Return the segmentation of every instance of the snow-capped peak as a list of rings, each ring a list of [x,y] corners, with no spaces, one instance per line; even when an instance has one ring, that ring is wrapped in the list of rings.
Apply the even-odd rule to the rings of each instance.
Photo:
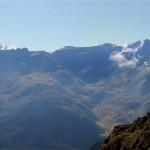
[[[114,44],[114,46],[121,46],[122,48],[122,53],[133,53],[134,54],[143,46],[144,42],[145,41],[138,41],[134,43],[126,43]]]
[[[144,42],[142,41],[137,41],[137,42],[129,44],[128,45],[125,49],[124,47],[122,51],[123,52],[133,53],[135,55],[136,52],[139,51],[142,46],[143,46]]]
[[[137,42],[129,44],[128,47],[135,49],[136,48],[141,48],[143,46],[144,42],[145,41],[137,41]]]

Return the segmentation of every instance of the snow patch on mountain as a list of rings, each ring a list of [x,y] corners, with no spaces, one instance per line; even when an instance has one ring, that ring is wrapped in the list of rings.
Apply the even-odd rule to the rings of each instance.
[[[140,48],[142,48],[144,42],[143,41],[139,41],[131,44],[127,44],[129,45],[125,48],[123,48],[122,53],[124,52],[127,53],[128,52],[129,53],[133,53],[135,55],[136,52],[140,50]]]
[[[83,52],[78,55],[82,55],[89,54],[87,52]]]
[[[7,45],[1,45],[0,43],[0,50],[8,50],[8,49]]]
[[[144,62],[144,65],[148,66],[148,62]]]

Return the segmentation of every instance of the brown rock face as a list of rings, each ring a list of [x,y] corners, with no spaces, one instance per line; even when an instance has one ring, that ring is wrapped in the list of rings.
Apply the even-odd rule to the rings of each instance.
[[[127,125],[120,125],[115,127],[111,135],[105,140],[103,146],[102,144],[101,150],[150,150],[150,113],[148,113],[147,116],[145,116],[136,120],[131,124]]]

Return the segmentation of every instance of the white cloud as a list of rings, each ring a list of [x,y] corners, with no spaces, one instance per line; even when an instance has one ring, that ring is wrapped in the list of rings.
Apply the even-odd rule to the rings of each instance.
[[[129,60],[126,58],[125,57],[122,52],[114,52],[110,57],[111,60],[115,61],[118,65],[120,67],[127,67],[125,66],[130,67],[135,67],[135,66],[137,62],[139,60],[134,57],[133,58]]]
[[[111,54],[110,59],[114,61],[118,64],[119,67],[126,67],[124,66],[131,67],[135,67],[136,64],[138,60],[135,55],[140,49],[143,45],[144,43],[143,41],[139,41],[139,42],[128,44],[129,43],[125,43],[114,45],[115,46],[121,46],[122,48],[121,52],[115,52]],[[127,59],[125,54],[129,54],[128,53],[132,55],[132,57],[133,58]],[[139,55],[138,58],[140,57]]]

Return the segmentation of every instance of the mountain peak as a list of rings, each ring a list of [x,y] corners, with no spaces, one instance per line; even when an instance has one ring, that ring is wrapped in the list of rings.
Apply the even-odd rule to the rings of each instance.
[[[138,41],[133,43],[132,43],[127,46],[130,48],[135,48],[133,49],[138,48],[139,48],[143,46],[144,42],[145,41]]]

